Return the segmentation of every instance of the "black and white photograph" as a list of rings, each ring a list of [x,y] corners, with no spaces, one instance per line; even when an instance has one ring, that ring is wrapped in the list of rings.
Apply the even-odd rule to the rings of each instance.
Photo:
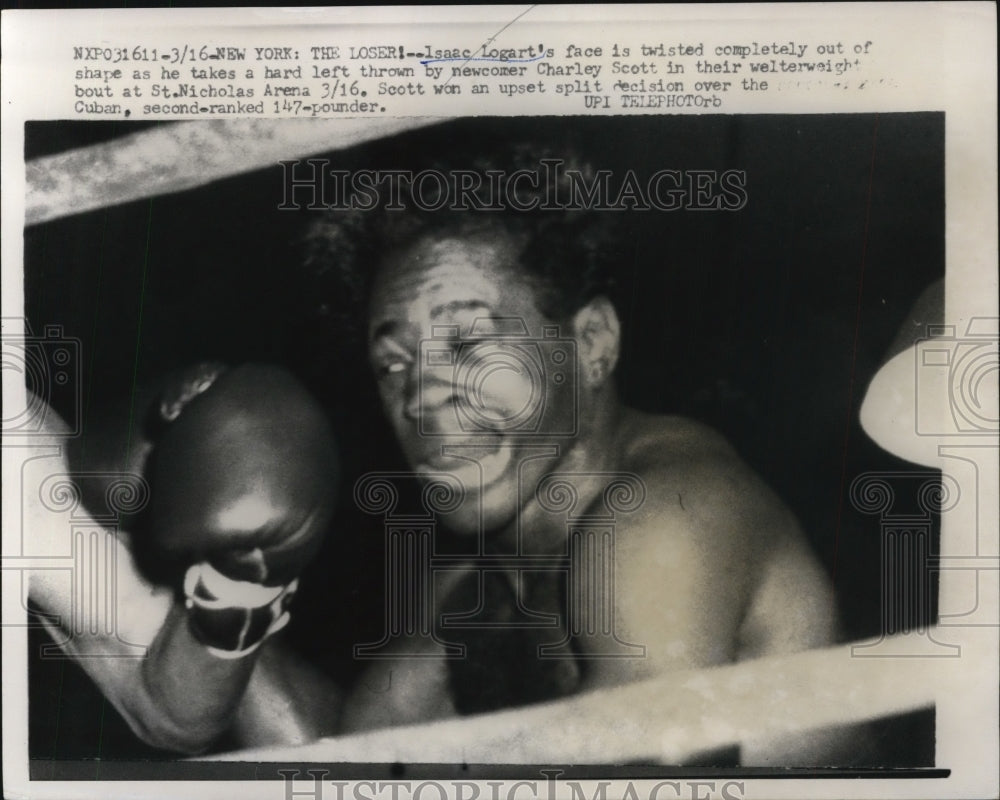
[[[516,797],[767,797],[755,780],[872,780],[872,797],[899,781],[928,797],[955,771],[955,714],[937,676],[975,651],[963,631],[995,631],[996,547],[987,467],[967,455],[996,451],[997,318],[962,312],[953,267],[948,111],[942,109],[832,112],[454,115],[305,119],[24,119],[23,242],[19,270],[23,305],[4,305],[4,492],[17,491],[18,513],[4,515],[4,636],[20,636],[3,669],[22,673],[26,770],[35,797],[66,784],[156,796],[153,782],[254,781],[264,796],[405,796]],[[948,518],[971,508],[977,526],[949,533]],[[503,59],[544,62],[544,45]],[[23,406],[10,403],[9,383],[25,387]],[[996,264],[985,269],[982,292],[996,287]]]
[[[90,713],[78,713],[84,693],[57,691],[60,680],[85,678],[64,662],[39,660],[31,745],[37,757],[113,756],[110,734],[123,711],[119,746],[177,753],[277,744],[522,706],[687,670],[876,636],[933,623],[930,553],[936,550],[936,515],[930,506],[923,553],[899,564],[922,589],[897,599],[905,618],[885,617],[879,518],[851,505],[847,475],[906,469],[865,435],[858,415],[865,389],[921,298],[929,323],[943,314],[943,116],[931,114],[660,119],[479,119],[448,122],[193,189],[33,225],[26,230],[25,312],[31,330],[51,329],[78,344],[80,385],[51,398],[54,412],[75,418],[83,433],[68,444],[71,469],[108,477],[87,488],[99,506],[120,475],[142,475],[150,496],[126,531],[139,582],[175,592],[174,611],[158,637],[158,693],[100,712],[106,700],[95,690]],[[786,754],[804,765],[928,766],[932,762],[933,708],[859,753],[843,754],[835,740],[806,755]],[[52,153],[132,144],[163,129],[41,122],[28,128],[29,163]],[[267,602],[237,615],[240,594],[220,609],[198,605],[245,584]],[[276,674],[247,688],[247,666],[259,662]],[[166,133],[194,137],[202,123],[168,123]],[[739,764],[741,756],[712,754],[707,763]],[[220,663],[202,655],[207,646],[232,655]],[[286,613],[286,630],[267,632]]]

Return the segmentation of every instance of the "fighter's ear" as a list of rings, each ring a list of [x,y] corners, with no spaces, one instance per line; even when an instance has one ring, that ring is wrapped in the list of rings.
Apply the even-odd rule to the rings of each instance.
[[[577,345],[583,385],[597,387],[603,384],[615,369],[619,355],[620,341],[620,323],[618,315],[613,305],[607,297],[601,295],[592,299],[573,315],[571,326]]]

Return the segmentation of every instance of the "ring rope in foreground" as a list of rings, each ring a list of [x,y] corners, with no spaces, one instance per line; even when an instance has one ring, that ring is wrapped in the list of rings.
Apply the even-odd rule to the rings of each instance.
[[[444,118],[405,117],[370,120],[360,118],[303,120],[242,119],[183,122],[168,124],[98,144],[34,159],[26,164],[26,225],[40,223],[83,212],[198,187],[222,178],[276,165],[279,161],[342,149],[402,132],[443,122]]]
[[[766,658],[706,669],[686,671],[614,688],[599,690],[561,701],[482,715],[450,719],[326,739],[301,746],[247,750],[209,756],[213,760],[368,763],[372,761],[410,763],[555,763],[606,764],[647,760],[664,763],[683,763],[696,754],[724,747],[917,710],[933,705],[951,659],[918,657],[874,659],[852,657],[852,644]],[[907,640],[917,638],[903,634],[889,638],[897,652],[904,652]]]

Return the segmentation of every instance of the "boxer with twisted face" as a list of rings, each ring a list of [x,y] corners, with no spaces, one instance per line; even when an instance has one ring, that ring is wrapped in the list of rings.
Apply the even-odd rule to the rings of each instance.
[[[446,522],[459,535],[483,535],[487,548],[512,553],[519,535],[530,541],[532,552],[558,552],[566,542],[565,520],[558,523],[540,507],[536,488],[549,473],[629,473],[639,476],[647,491],[643,507],[619,521],[616,539],[614,625],[618,640],[644,645],[645,658],[606,658],[599,637],[571,641],[574,668],[553,678],[538,674],[542,689],[524,688],[508,697],[490,694],[488,683],[513,670],[531,670],[527,655],[507,646],[487,650],[497,662],[479,669],[481,703],[450,674],[443,652],[428,644],[426,657],[375,662],[347,700],[343,722],[346,730],[412,723],[471,710],[485,710],[633,681],[673,671],[825,645],[836,636],[836,609],[828,579],[810,551],[794,517],[716,432],[685,418],[642,413],[621,403],[614,379],[621,338],[621,323],[612,296],[631,255],[614,217],[579,210],[388,213],[359,240],[351,226],[334,217],[314,227],[310,264],[340,281],[338,290],[363,317],[359,323],[386,417],[412,470],[417,474],[448,473],[461,483],[469,502]],[[539,342],[553,331],[568,342],[574,368],[558,381],[504,361],[503,353],[517,344],[505,333],[511,320],[519,320],[525,340]],[[603,483],[581,478],[576,515],[598,511]],[[458,579],[448,578],[436,588],[435,620],[448,609]],[[476,364],[477,350],[498,362],[497,369],[455,368],[459,362]],[[450,332],[455,356],[437,344],[442,330]],[[431,340],[442,357],[430,365],[425,353]],[[535,597],[555,597],[558,588],[536,589]],[[546,444],[554,455],[534,456]]]
[[[376,275],[369,302],[368,353],[387,418],[412,468],[418,472],[446,471],[458,478],[470,501],[461,507],[467,511],[450,522],[466,532],[513,538],[518,522],[530,529],[530,498],[518,496],[518,474],[527,495],[544,473],[612,467],[608,460],[617,407],[610,375],[618,354],[617,316],[606,296],[594,296],[568,317],[540,308],[539,291],[517,263],[524,243],[515,236],[483,226],[421,235],[391,254]],[[548,354],[540,351],[564,330],[567,347],[554,353],[560,364],[546,363]],[[560,451],[555,461],[529,457],[544,443]],[[435,340],[430,334],[441,329],[453,335]]]
[[[540,488],[548,475],[634,475],[645,489],[644,503],[616,523],[613,597],[594,597],[597,607],[613,609],[615,638],[567,634],[555,659],[538,659],[538,640],[508,623],[517,604],[566,623],[564,586],[552,572],[533,575],[453,570],[435,587],[433,619],[478,608],[500,634],[467,641],[467,669],[456,670],[441,646],[454,632],[418,642],[423,651],[376,660],[348,694],[287,647],[280,635],[299,573],[316,552],[331,515],[337,457],[323,409],[282,368],[254,366],[187,372],[166,382],[177,402],[160,404],[163,431],[140,448],[153,486],[151,544],[184,562],[182,586],[155,586],[139,573],[128,538],[117,539],[119,594],[127,641],[149,645],[147,659],[82,659],[93,677],[143,740],[173,751],[200,753],[228,733],[242,746],[297,743],[329,735],[538,702],[678,671],[825,645],[837,635],[833,592],[792,515],[717,433],[691,420],[630,410],[620,399],[614,379],[622,333],[614,298],[618,279],[634,257],[617,225],[626,215],[566,210],[440,211],[334,213],[312,226],[306,263],[310,299],[321,303],[334,321],[353,317],[387,423],[417,479],[443,474],[461,487],[465,502],[441,521],[458,537],[480,536],[485,553],[565,553],[567,522],[542,508]],[[821,735],[742,754],[744,764],[845,764],[833,748],[836,737]],[[32,577],[31,596],[40,607],[69,620],[73,597],[44,570]],[[61,523],[36,502],[26,518],[40,551],[59,552]],[[601,511],[605,483],[582,476],[575,483],[575,517]],[[539,163],[539,156],[523,150],[519,160],[485,166],[509,171]],[[609,658],[623,642],[641,647],[642,658]],[[122,643],[106,635],[93,640],[104,656]],[[330,331],[329,347],[347,350],[350,339]],[[52,414],[53,443],[65,433]],[[339,634],[335,623],[322,636]]]

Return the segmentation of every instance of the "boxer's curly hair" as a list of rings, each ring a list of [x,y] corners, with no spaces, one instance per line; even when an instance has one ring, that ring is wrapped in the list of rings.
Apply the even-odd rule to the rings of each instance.
[[[622,226],[629,214],[569,207],[552,199],[572,197],[570,180],[593,182],[596,171],[578,156],[549,147],[514,144],[501,154],[435,162],[432,168],[445,175],[460,170],[486,176],[490,172],[505,177],[486,181],[471,193],[480,201],[480,208],[453,209],[441,195],[423,191],[416,198],[414,187],[401,182],[399,202],[406,210],[386,210],[384,206],[370,210],[331,210],[310,224],[301,242],[300,302],[296,303],[298,314],[307,313],[318,335],[330,341],[359,343],[363,338],[373,276],[389,254],[428,235],[508,235],[519,249],[517,263],[525,278],[535,286],[539,311],[555,321],[565,320],[595,296],[604,295],[616,303],[622,268],[630,269],[633,262],[632,241]],[[539,207],[526,211],[496,201],[507,191],[515,192],[520,207],[536,202]],[[508,184],[517,170],[527,170],[539,176],[535,186],[523,180]],[[544,160],[559,160],[558,170]]]

